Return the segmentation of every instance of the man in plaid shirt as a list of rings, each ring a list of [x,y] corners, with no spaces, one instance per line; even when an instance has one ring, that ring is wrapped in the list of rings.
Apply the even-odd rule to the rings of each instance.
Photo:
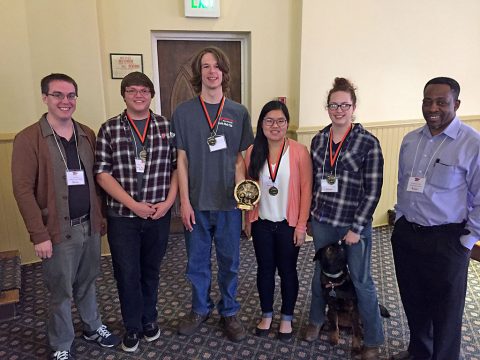
[[[147,76],[139,72],[134,72],[127,75],[121,82],[121,93],[126,104],[126,111],[110,119],[101,126],[97,137],[95,173],[97,182],[107,192],[108,238],[111,252],[115,278],[117,282],[123,320],[126,331],[122,345],[123,351],[132,352],[138,348],[139,340],[142,336],[149,342],[157,339],[161,335],[157,323],[157,312],[156,308],[160,263],[166,251],[170,224],[170,209],[174,202],[177,192],[176,151],[172,144],[172,138],[168,121],[150,110],[150,105],[155,92],[153,84]]]

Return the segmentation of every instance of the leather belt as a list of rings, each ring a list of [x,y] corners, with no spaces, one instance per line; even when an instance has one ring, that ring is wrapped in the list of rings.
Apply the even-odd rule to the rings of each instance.
[[[462,234],[467,234],[471,233],[468,230],[464,229],[465,225],[465,222],[459,223],[452,223],[439,225],[425,226],[411,222],[405,219],[406,221],[415,232],[440,232],[454,230],[461,230]]]
[[[89,220],[90,217],[88,213],[80,217],[73,219],[70,220],[70,224],[72,227],[75,226],[79,225]]]

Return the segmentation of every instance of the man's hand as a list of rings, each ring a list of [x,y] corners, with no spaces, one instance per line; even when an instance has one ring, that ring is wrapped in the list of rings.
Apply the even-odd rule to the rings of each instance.
[[[102,218],[101,223],[100,235],[103,236],[107,234],[107,220],[106,218]]]
[[[165,203],[167,202],[160,202],[153,205],[153,209],[155,209],[155,212],[151,218],[154,220],[156,220],[162,217],[167,213],[171,206],[169,206]]]
[[[186,229],[191,232],[193,229],[193,225],[196,224],[195,219],[194,211],[190,203],[186,203],[188,204],[181,204],[181,213],[182,221]]]
[[[38,257],[42,259],[51,258],[53,252],[51,239],[46,241],[34,245],[35,255]]]
[[[152,204],[145,202],[136,202],[134,206],[132,206],[131,210],[139,217],[145,219],[146,219],[153,216],[156,210],[153,208]]]

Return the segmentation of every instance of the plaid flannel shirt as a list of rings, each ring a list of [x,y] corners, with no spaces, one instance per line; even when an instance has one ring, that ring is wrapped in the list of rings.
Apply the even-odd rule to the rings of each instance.
[[[334,166],[330,167],[329,144],[328,140],[331,124],[323,129],[311,140],[311,153],[313,164],[314,185],[311,215],[316,221],[328,223],[333,226],[348,227],[354,232],[359,234],[371,219],[380,197],[383,180],[383,166],[384,162],[380,145],[378,139],[366,130],[359,124],[355,124],[345,141],[338,156],[336,174],[338,183],[338,192],[321,192],[321,182],[331,171],[335,173]]]
[[[104,172],[108,173],[114,177],[128,194],[138,201],[145,201],[151,203],[157,203],[165,200],[170,188],[171,174],[176,168],[176,149],[173,145],[169,122],[162,116],[151,113],[151,118],[147,135],[148,139],[147,157],[144,175],[144,185],[143,190],[139,195],[137,189],[137,179],[135,161],[135,148],[129,123],[125,112],[110,119],[101,126],[97,136],[94,173],[96,174]],[[119,215],[129,217],[137,217],[133,212],[107,194],[107,206]]]

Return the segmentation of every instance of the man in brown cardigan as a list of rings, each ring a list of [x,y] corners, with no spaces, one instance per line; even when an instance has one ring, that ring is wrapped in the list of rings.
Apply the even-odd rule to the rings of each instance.
[[[75,111],[78,92],[77,84],[72,78],[64,74],[51,74],[41,80],[42,99],[48,110],[37,122],[18,133],[14,140],[12,159],[12,175],[14,195],[37,255],[42,261],[44,280],[50,293],[50,312],[48,322],[48,340],[53,352],[52,358],[66,360],[73,358],[70,351],[75,336],[71,312],[71,298],[75,300],[84,328],[84,339],[94,341],[104,347],[113,347],[121,341],[116,335],[111,334],[101,320],[96,303],[95,281],[100,269],[100,234],[102,230],[101,204],[93,177],[95,135],[91,129],[73,120],[72,115]]]

